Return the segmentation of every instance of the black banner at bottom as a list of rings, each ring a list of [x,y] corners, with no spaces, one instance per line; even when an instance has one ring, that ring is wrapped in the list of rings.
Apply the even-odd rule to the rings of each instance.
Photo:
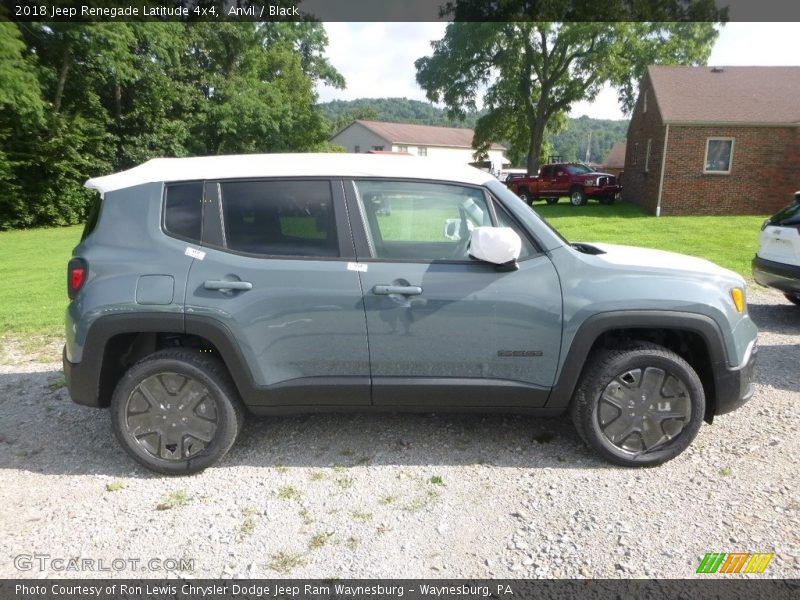
[[[759,599],[780,600],[800,597],[800,579],[728,579],[720,578],[683,580],[487,580],[302,580],[298,579],[230,580],[179,579],[147,580],[96,579],[0,580],[0,600],[250,600],[269,599],[292,600],[392,600],[401,598],[413,600],[459,600],[488,598],[501,600],[538,599],[662,599],[744,600]]]

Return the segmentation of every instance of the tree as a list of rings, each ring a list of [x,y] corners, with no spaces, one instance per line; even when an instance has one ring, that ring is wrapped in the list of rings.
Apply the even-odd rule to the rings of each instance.
[[[477,108],[477,96],[483,89],[483,108],[487,113],[478,120],[474,143],[477,154],[484,154],[493,140],[508,139],[513,152],[527,153],[527,168],[532,174],[538,170],[547,127],[557,131],[574,102],[593,99],[607,81],[618,89],[623,109],[630,111],[634,103],[636,86],[649,64],[704,64],[718,33],[712,22],[517,22],[456,22],[448,25],[444,38],[432,43],[433,54],[416,60],[417,80],[431,101],[444,103],[452,117],[461,117]],[[570,3],[551,1],[551,5],[565,5]]]

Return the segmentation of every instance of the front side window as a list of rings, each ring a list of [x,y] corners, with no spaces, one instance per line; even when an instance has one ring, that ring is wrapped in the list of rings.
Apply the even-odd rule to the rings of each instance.
[[[734,142],[733,138],[707,138],[704,172],[709,173],[726,174],[730,173],[731,169]]]
[[[231,250],[247,253],[273,256],[328,257],[339,256],[336,228],[330,184],[326,181],[259,181],[225,182],[220,184],[226,247]]]
[[[570,165],[566,166],[568,172],[573,175],[581,175],[592,172],[592,169],[585,165],[581,164],[574,165]]]
[[[479,226],[492,226],[492,220],[483,191],[479,189],[447,184],[391,181],[355,181],[360,212],[364,218],[368,241],[371,251],[376,258],[411,260],[469,260],[468,251],[470,231]]]
[[[170,184],[165,189],[164,228],[166,232],[174,236],[197,242],[201,240],[203,182],[189,182],[185,183]]]

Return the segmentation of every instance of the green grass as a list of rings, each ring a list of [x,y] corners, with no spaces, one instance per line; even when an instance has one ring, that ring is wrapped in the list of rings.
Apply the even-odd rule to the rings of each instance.
[[[68,302],[66,291],[66,266],[73,248],[79,243],[83,226],[0,232],[0,280],[3,284],[0,288],[0,335],[11,334],[40,334],[59,336],[64,332],[64,311]]]
[[[591,201],[583,207],[573,207],[563,198],[556,206],[535,202],[534,209],[571,242],[602,242],[660,249],[701,257],[734,271],[750,280],[751,276],[750,262],[757,249],[761,225],[766,216],[668,216],[656,217],[647,213],[638,206],[624,203],[607,206]]]

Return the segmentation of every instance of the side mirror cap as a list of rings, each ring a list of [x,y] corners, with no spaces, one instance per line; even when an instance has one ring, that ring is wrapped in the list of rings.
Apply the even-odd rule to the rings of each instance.
[[[469,253],[473,258],[512,270],[516,270],[516,263],[521,253],[522,241],[518,234],[511,228],[505,227],[482,227],[471,230]]]

